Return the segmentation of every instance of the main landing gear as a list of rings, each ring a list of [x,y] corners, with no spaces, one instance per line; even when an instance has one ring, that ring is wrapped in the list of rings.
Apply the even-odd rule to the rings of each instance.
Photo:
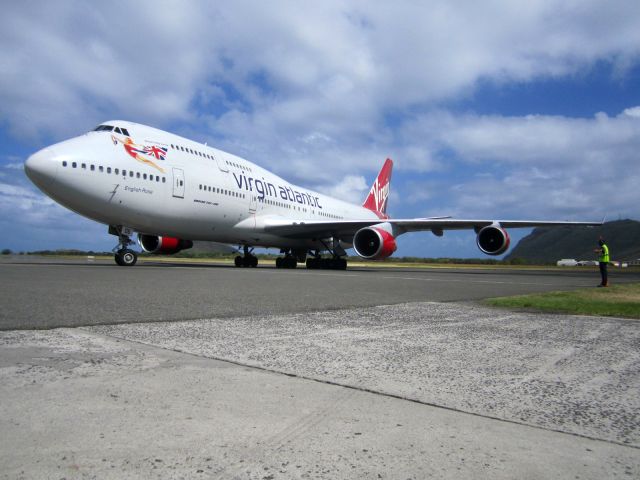
[[[307,259],[306,264],[307,269],[318,269],[341,270],[347,270],[347,260],[343,258],[339,257],[331,257],[325,258],[318,256]]]
[[[276,268],[282,268],[293,269],[297,268],[297,262],[304,263],[307,257],[307,251],[303,249],[281,249],[280,253],[284,254],[284,257],[280,257],[276,258]]]
[[[347,270],[347,262],[346,258],[343,258],[346,254],[343,248],[338,244],[334,242],[334,248],[330,248],[329,245],[324,244],[327,249],[331,253],[331,257],[321,257],[319,251],[315,251],[311,257],[306,260],[306,265],[307,269],[317,269],[340,270]]]
[[[234,262],[236,267],[250,267],[255,268],[258,264],[258,258],[252,254],[247,245],[243,245],[244,256],[239,255],[235,257]]]
[[[119,239],[118,245],[113,249],[114,253],[114,258],[117,265],[122,266],[134,266],[137,261],[137,253],[129,248],[130,245],[134,243],[131,239],[130,236],[133,232],[128,228],[120,226],[109,226],[109,234],[117,235]]]
[[[275,263],[277,268],[284,268],[293,269],[297,268],[297,259],[293,256],[288,253],[283,257],[277,257]]]

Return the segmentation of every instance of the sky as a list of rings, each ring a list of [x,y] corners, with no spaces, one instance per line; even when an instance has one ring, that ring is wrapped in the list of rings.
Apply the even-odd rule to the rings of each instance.
[[[640,167],[640,2],[575,0],[477,1],[233,1],[115,1],[105,2],[25,0],[3,4],[0,49],[0,247],[20,251],[62,248],[109,250],[117,243],[104,226],[65,210],[36,189],[24,175],[23,163],[30,154],[48,145],[81,134],[110,119],[124,119],[168,130],[249,159],[294,183],[361,204],[386,157],[395,161],[388,213],[399,218],[451,215],[459,218],[557,220],[638,219]],[[396,256],[445,257],[480,257],[473,232],[446,232],[442,239],[422,231],[400,236]],[[514,243],[531,230],[510,231]]]

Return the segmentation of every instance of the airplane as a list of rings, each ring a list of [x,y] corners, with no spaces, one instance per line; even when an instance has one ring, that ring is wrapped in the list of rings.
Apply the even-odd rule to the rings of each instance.
[[[192,247],[194,239],[241,246],[244,252],[235,258],[236,267],[257,267],[258,259],[253,253],[254,247],[277,248],[282,255],[276,259],[276,268],[296,268],[298,263],[305,263],[308,269],[347,269],[346,250],[351,248],[363,259],[380,260],[390,256],[397,250],[396,237],[407,232],[428,231],[441,237],[445,230],[474,229],[478,248],[486,255],[501,255],[509,248],[510,240],[506,228],[577,225],[598,226],[603,222],[533,221],[525,220],[457,219],[446,216],[392,220],[386,213],[393,165],[391,158],[385,161],[363,204],[356,205],[295,185],[247,160],[204,144],[155,128],[127,121],[115,120],[103,123],[87,133],[42,149],[29,157],[24,166],[26,175],[40,190],[63,206],[83,216],[108,226],[108,232],[118,237],[118,245],[113,249],[115,262],[122,267],[136,265],[138,253],[132,249],[134,232],[142,250],[149,253],[170,255]]]

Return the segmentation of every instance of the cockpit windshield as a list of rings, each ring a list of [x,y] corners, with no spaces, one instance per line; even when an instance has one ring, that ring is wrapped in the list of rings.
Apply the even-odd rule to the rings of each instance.
[[[125,128],[116,127],[109,125],[99,125],[92,131],[109,131],[109,132],[113,131],[116,133],[122,134],[126,136],[130,136],[128,130]]]

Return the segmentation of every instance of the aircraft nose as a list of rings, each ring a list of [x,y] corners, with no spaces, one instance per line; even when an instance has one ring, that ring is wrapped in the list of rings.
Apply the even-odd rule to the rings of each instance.
[[[30,156],[26,161],[24,165],[25,172],[29,179],[39,187],[51,180],[53,180],[56,174],[57,165],[54,160],[55,154],[51,148],[45,148]]]

